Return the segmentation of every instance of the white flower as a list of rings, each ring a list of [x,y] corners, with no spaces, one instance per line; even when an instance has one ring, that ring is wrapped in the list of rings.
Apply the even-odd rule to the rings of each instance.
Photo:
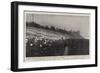
[[[40,46],[41,47],[42,47],[41,43]]]
[[[33,46],[32,42],[30,45],[31,46]]]

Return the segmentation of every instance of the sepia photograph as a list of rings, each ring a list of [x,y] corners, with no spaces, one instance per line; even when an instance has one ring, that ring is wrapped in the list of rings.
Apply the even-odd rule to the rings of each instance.
[[[54,69],[73,68],[88,67],[92,67],[97,66],[97,6],[89,6],[79,5],[59,4],[42,3],[26,2],[12,2],[11,5],[11,70],[14,71],[23,71],[42,70]]]
[[[26,35],[25,39],[26,49],[25,57],[29,59],[30,58],[37,57],[39,58],[48,57],[47,60],[50,57],[54,57],[54,59],[58,57],[59,56],[62,58],[68,56],[71,58],[71,56],[76,56],[77,59],[77,56],[88,56],[89,54],[89,34],[90,36],[89,27],[89,22],[90,14],[82,13],[81,14],[77,13],[69,13],[45,12],[40,12],[28,11],[24,11],[25,23],[26,29],[25,35]],[[75,57],[72,57],[73,58],[75,59]]]

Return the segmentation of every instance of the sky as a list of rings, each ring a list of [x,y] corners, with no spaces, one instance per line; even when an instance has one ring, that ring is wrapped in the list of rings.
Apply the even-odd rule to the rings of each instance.
[[[80,31],[80,33],[84,38],[89,39],[89,33],[90,35],[89,30],[89,25],[90,27],[89,22],[90,18],[89,20],[89,15],[85,15],[84,13],[84,15],[78,14],[77,15],[73,14],[54,14],[52,13],[48,14],[44,13],[46,14],[38,13],[40,14],[32,13],[26,13],[26,22],[33,22],[33,21],[41,25],[46,26],[52,26],[62,29],[68,30],[69,32],[69,30],[76,31]]]

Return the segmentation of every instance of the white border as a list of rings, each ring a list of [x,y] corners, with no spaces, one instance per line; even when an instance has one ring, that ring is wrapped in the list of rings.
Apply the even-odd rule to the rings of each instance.
[[[70,8],[66,8],[54,7],[38,6],[29,6],[19,5],[18,8],[19,9],[18,11],[19,15],[18,13],[18,19],[19,23],[18,21],[18,27],[19,25],[18,30],[19,33],[18,36],[19,34],[18,39],[19,37],[18,42],[19,40],[18,45],[19,45],[18,48],[18,68],[30,68],[43,67],[58,66],[66,66],[64,65],[68,66],[73,65],[78,65],[91,64],[95,64],[95,11],[92,9],[84,9]],[[64,12],[79,13],[87,13],[91,15],[90,20],[90,26],[91,24],[90,29],[90,34],[91,32],[90,37],[90,58],[84,59],[75,59],[71,60],[73,59],[66,60],[62,60],[48,61],[40,61],[26,62],[22,61],[24,60],[24,55],[23,48],[24,50],[23,43],[24,39],[23,41],[24,34],[23,36],[24,28],[23,16],[24,18],[23,14],[24,10],[37,11],[42,11],[57,12]]]

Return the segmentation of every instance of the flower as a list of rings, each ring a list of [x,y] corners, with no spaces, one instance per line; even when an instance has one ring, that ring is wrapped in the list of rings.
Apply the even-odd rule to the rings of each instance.
[[[31,46],[33,46],[32,42],[30,45]]]
[[[41,43],[40,46],[41,47],[42,47]]]

